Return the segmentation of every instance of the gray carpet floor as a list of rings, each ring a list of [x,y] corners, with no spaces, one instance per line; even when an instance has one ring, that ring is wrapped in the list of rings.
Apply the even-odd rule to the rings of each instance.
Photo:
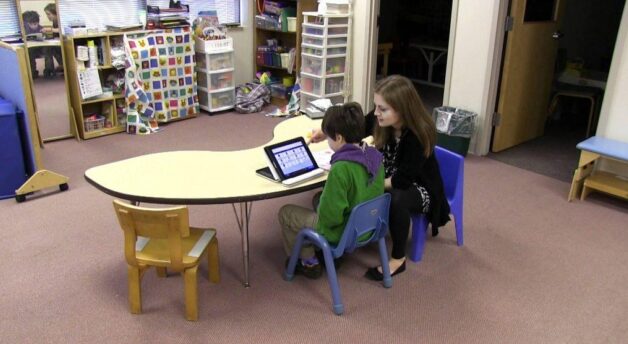
[[[243,289],[240,237],[230,205],[190,206],[190,224],[198,226],[211,226],[218,229],[222,279],[219,284],[208,283],[206,263],[201,264],[199,282],[199,322],[184,321],[183,284],[180,276],[173,274],[162,280],[151,269],[142,282],[144,313],[132,316],[127,305],[126,265],[123,254],[123,235],[115,219],[111,197],[90,186],[82,177],[88,167],[153,152],[192,149],[228,151],[259,146],[270,140],[273,127],[282,120],[259,115],[226,114],[203,116],[162,126],[162,132],[147,136],[118,134],[80,142],[65,140],[47,144],[43,152],[45,167],[70,177],[70,190],[63,192],[52,191],[36,195],[20,205],[12,199],[0,200],[0,270],[3,276],[0,285],[0,343],[375,343],[624,343],[628,335],[628,249],[628,204],[595,193],[584,202],[565,202],[570,184],[487,158],[470,156],[465,161],[465,246],[456,246],[453,222],[442,228],[440,236],[428,239],[422,263],[409,263],[406,272],[396,276],[391,290],[362,277],[367,267],[377,263],[376,247],[368,247],[348,257],[338,273],[346,309],[343,317],[333,315],[327,281],[296,278],[291,284],[281,279],[284,257],[277,221],[277,211],[285,202],[309,206],[313,192],[253,203],[251,227],[251,288]]]
[[[488,153],[488,157],[505,163],[514,166],[570,183],[580,155],[580,151],[576,149],[576,145],[585,139],[587,123],[587,104],[575,103],[569,108],[570,112],[554,115],[548,122],[543,136],[497,153]]]

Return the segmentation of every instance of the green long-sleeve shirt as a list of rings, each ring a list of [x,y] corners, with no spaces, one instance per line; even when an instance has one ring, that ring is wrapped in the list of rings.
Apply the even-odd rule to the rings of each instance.
[[[369,184],[369,176],[365,167],[358,163],[350,161],[338,161],[333,163],[329,172],[326,183],[321,196],[318,211],[319,217],[316,226],[316,230],[328,240],[332,244],[336,244],[340,239],[344,230],[352,209],[359,204],[383,194],[384,190],[384,171],[383,166],[379,168],[378,173]]]

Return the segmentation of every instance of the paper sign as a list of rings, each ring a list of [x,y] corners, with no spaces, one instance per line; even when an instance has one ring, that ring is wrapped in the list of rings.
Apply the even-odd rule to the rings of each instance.
[[[87,69],[78,71],[78,76],[80,92],[83,99],[94,97],[103,94],[100,78],[97,68],[89,68]]]

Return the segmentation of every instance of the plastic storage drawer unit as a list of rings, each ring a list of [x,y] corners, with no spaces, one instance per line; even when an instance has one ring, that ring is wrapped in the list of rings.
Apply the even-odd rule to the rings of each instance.
[[[0,98],[0,145],[3,149],[0,149],[0,179],[0,199],[15,197],[15,190],[19,188],[27,179],[19,127],[15,107],[9,102]]]

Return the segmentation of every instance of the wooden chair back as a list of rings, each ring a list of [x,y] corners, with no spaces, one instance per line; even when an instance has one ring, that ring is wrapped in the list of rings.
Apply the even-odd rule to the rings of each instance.
[[[152,263],[148,261],[138,261],[136,252],[138,248],[138,243],[141,247],[142,242],[152,239],[158,239],[167,240],[170,254],[169,261],[166,265],[176,271],[183,271],[183,266],[182,257],[184,254],[182,251],[181,239],[190,236],[189,217],[188,207],[184,206],[154,209],[142,208],[127,204],[114,199],[114,208],[121,227],[124,233],[125,249],[125,257],[128,264],[133,266],[137,266],[141,263]]]

